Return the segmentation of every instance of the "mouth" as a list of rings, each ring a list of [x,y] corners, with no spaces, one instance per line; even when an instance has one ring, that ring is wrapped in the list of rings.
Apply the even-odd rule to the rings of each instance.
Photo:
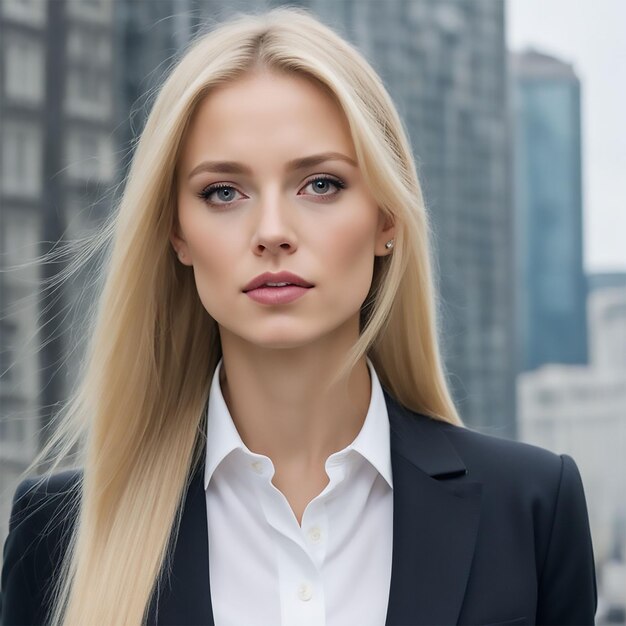
[[[312,286],[306,285],[302,285],[291,283],[284,283],[276,284],[266,283],[253,288],[245,289],[244,293],[254,290],[265,289],[283,289],[289,287],[295,287],[307,289],[312,288]]]
[[[276,305],[279,304],[286,304],[299,298],[314,287],[307,287],[291,284],[279,286],[273,286],[265,285],[249,290],[245,292],[251,299],[262,304]]]
[[[315,286],[296,274],[286,271],[282,271],[277,273],[266,272],[253,279],[241,290],[246,293],[259,288],[284,288],[290,286],[305,288],[309,288]]]

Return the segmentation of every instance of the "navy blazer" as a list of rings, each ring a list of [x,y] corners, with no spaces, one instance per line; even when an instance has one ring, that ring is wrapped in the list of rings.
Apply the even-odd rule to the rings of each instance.
[[[527,444],[499,438],[438,421],[405,408],[384,389],[390,423],[393,482],[393,544],[391,580],[386,626],[449,625],[593,625],[597,602],[596,574],[585,496],[578,468],[572,457]],[[1,582],[1,612],[3,625],[42,624],[49,601],[46,591],[63,554],[72,520],[66,509],[68,488],[78,479],[80,470],[60,471],[38,489],[26,494],[34,479],[22,480],[16,491],[5,545]],[[202,464],[192,477],[185,495],[179,538],[173,549],[171,577],[159,576],[160,596],[157,608],[154,595],[148,609],[148,625],[214,625],[210,593],[206,505]]]

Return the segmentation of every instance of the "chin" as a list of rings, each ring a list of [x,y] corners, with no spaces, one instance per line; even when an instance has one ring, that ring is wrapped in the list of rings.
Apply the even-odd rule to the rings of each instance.
[[[297,323],[291,324],[284,320],[273,320],[267,324],[258,321],[252,322],[250,326],[240,332],[235,329],[227,329],[229,333],[237,336],[242,340],[259,348],[278,349],[291,349],[303,347],[323,338],[324,334],[319,328],[315,329],[311,328],[309,323]],[[305,329],[305,325],[310,327]]]
[[[293,349],[303,347],[315,341],[315,337],[304,337],[299,333],[290,333],[282,331],[261,336],[257,335],[253,337],[248,337],[248,341],[260,348],[275,349]]]

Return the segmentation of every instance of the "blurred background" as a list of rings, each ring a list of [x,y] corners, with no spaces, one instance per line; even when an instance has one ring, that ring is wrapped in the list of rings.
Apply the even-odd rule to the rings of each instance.
[[[592,527],[599,592],[597,624],[626,624],[626,214],[624,180],[626,173],[626,87],[622,76],[626,62],[626,2],[620,0],[313,0],[300,2],[191,0],[0,0],[0,542],[4,543],[16,480],[49,435],[56,410],[78,377],[85,334],[82,326],[87,305],[97,296],[94,260],[62,287],[44,292],[40,287],[63,267],[31,263],[35,257],[98,228],[120,194],[136,139],[149,111],[149,98],[162,82],[164,71],[193,35],[237,11],[287,4],[305,6],[357,46],[383,78],[409,132],[434,229],[442,312],[442,346],[455,399],[465,423],[481,432],[530,443],[573,456],[582,474]]]

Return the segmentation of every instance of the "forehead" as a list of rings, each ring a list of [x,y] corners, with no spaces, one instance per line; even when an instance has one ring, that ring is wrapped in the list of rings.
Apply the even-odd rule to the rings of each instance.
[[[195,159],[207,156],[245,158],[246,154],[261,156],[281,152],[287,159],[314,151],[335,150],[355,156],[348,122],[341,108],[332,96],[321,85],[309,78],[299,75],[262,71],[215,88],[198,105],[193,115],[184,141],[181,161],[191,168]]]

